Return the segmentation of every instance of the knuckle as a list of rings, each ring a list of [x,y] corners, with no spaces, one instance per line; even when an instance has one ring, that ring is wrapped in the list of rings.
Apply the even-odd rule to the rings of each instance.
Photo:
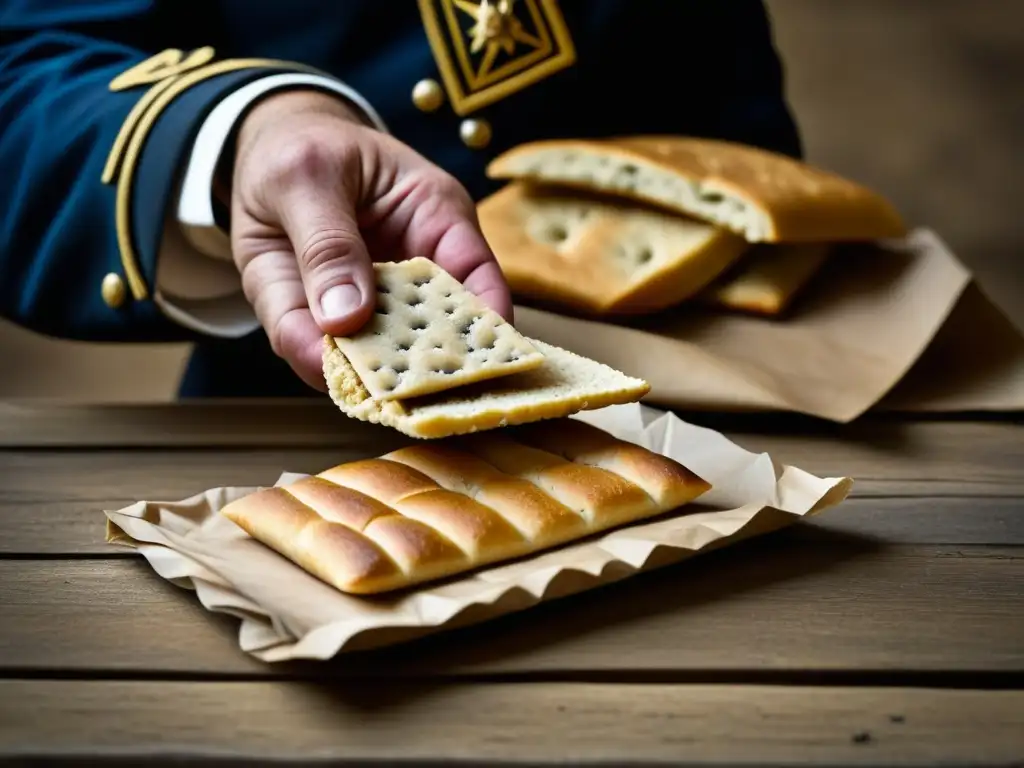
[[[440,172],[434,176],[430,185],[432,193],[438,197],[455,201],[460,203],[470,198],[463,185],[453,176],[445,172]]]
[[[297,256],[300,263],[308,272],[314,272],[328,265],[339,262],[351,262],[360,251],[360,244],[359,237],[354,233],[341,229],[324,229],[316,232],[308,238],[298,251]]]
[[[448,218],[453,214],[464,215],[473,208],[472,200],[465,188],[456,178],[445,172],[441,171],[423,177],[411,196],[411,201],[418,210],[418,215],[425,220],[431,220],[439,217]]]
[[[340,159],[337,151],[317,135],[296,135],[281,144],[267,160],[266,173],[271,181],[283,187],[287,187],[332,175],[336,172]]]

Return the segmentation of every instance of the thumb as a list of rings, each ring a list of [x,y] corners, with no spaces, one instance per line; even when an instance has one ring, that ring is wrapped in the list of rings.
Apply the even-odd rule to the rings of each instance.
[[[309,187],[283,201],[282,223],[292,244],[310,309],[315,321],[325,334],[343,337],[357,332],[371,317],[376,304],[376,292],[372,261],[360,233],[354,207],[341,188],[327,193]]]

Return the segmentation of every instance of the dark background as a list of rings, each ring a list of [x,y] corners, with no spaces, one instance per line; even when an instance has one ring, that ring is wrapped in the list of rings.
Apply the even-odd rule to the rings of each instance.
[[[934,227],[975,274],[986,291],[1019,325],[1024,327],[1024,148],[1024,0],[769,0],[778,43],[786,63],[790,99],[801,124],[810,160],[873,187],[889,197],[913,224]],[[0,347],[5,355],[0,397],[56,397],[108,401],[170,399],[187,347],[101,347],[45,340],[0,323]]]

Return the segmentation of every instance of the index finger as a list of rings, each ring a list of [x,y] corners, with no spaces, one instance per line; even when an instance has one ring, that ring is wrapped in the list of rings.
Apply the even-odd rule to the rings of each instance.
[[[501,269],[482,234],[470,222],[462,222],[452,226],[443,234],[436,247],[433,256],[435,263],[449,273],[488,306],[509,322],[513,322],[513,304],[509,287]]]

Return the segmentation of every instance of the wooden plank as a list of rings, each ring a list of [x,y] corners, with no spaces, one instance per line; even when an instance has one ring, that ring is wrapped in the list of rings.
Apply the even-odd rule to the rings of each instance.
[[[98,670],[144,673],[171,672],[215,674],[297,674],[317,679],[361,673],[450,675],[555,672],[654,672],[701,680],[719,674],[786,672],[975,672],[1024,673],[1024,549],[987,547],[881,546],[864,539],[822,530],[804,530],[798,535],[772,535],[505,618],[382,652],[346,656],[334,664],[261,666],[237,649],[237,621],[207,612],[192,594],[157,577],[143,560],[0,560],[0,668],[8,670]]]
[[[808,521],[809,526],[902,544],[1024,545],[1024,499],[999,497],[955,498],[887,498],[856,497]],[[123,508],[131,503],[130,498],[92,501],[0,501],[0,557],[44,555],[104,555],[110,557],[134,557],[133,552],[105,543],[105,517],[101,510]]]
[[[106,754],[150,760],[155,754],[170,758],[243,759],[252,761],[332,759],[363,762],[415,764],[443,760],[644,765],[734,763],[765,765],[847,764],[851,765],[968,763],[978,765],[1005,765],[1019,759],[1024,749],[1024,691],[937,691],[902,688],[814,688],[767,686],[564,684],[552,683],[451,685],[429,688],[400,685],[351,685],[343,689],[296,683],[150,682],[21,680],[0,682],[0,756],[79,756],[85,765]]]
[[[977,497],[949,498],[908,497],[882,498],[860,497],[849,499],[840,506],[826,511],[808,521],[809,525],[841,533],[872,538],[891,543],[910,544],[1000,545],[1024,546],[1024,498]]]
[[[1014,425],[973,423],[919,423],[879,428],[874,435],[855,440],[822,435],[745,434],[731,437],[749,450],[769,452],[776,459],[822,476],[848,475],[856,479],[855,496],[1024,496],[1024,430]],[[350,443],[333,447],[305,448],[141,450],[0,450],[0,487],[4,501],[48,501],[130,499],[180,499],[218,485],[246,485],[273,482],[282,471],[315,471],[340,462],[379,453],[397,444]]]
[[[331,403],[321,398],[300,399],[187,401],[170,404],[124,404],[94,405],[17,402],[0,402],[0,448],[89,447],[365,447],[400,438],[393,431],[347,418]],[[1018,459],[1024,451],[1024,426],[1013,422],[901,419],[889,414],[869,414],[852,424],[840,425],[792,414],[739,414],[687,413],[681,418],[726,432],[753,450],[770,450],[771,445],[789,449],[808,444],[837,446],[844,459],[848,451],[856,448],[855,455],[889,459],[912,450],[922,457],[939,459],[962,455],[965,443],[989,445],[986,455],[998,461],[1002,447],[1013,443]],[[804,450],[799,456],[813,456],[817,451]]]
[[[326,449],[309,449],[141,451],[108,450],[0,452],[0,472],[3,476],[0,492],[5,503],[74,501],[106,503],[110,500],[154,500],[177,501],[219,486],[251,486],[274,483],[283,471],[319,471],[335,464],[368,455],[348,447]]]
[[[0,557],[42,555],[88,555],[100,554],[111,557],[135,556],[121,547],[114,547],[105,542],[105,518],[102,509],[120,509],[132,503],[131,499],[112,499],[104,502],[86,501],[59,501],[49,502],[0,500]]]
[[[329,400],[319,398],[275,399],[266,400],[241,399],[148,404],[77,404],[14,402],[0,403],[0,447],[194,447],[269,446],[284,447],[335,446],[386,439],[393,431],[345,417]]]
[[[77,404],[14,402],[0,403],[0,447],[122,447],[241,446],[268,445],[279,446],[342,445],[356,437],[375,436],[386,431],[346,417],[332,404],[316,398],[298,400],[272,399],[267,401],[242,399],[148,404]]]

